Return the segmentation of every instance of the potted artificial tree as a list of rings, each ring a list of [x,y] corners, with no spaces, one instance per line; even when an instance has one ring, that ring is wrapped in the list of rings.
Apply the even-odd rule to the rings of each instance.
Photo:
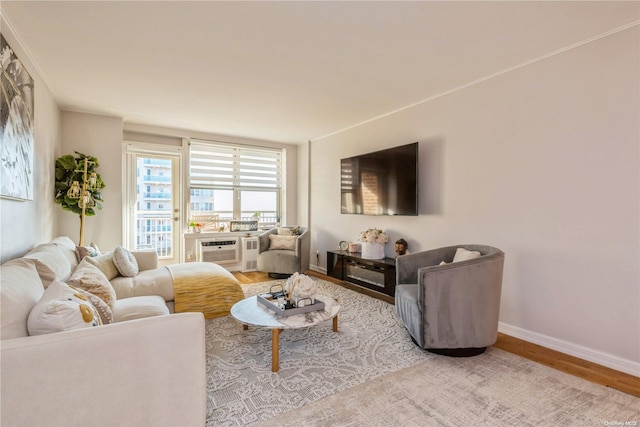
[[[101,210],[103,201],[101,190],[106,186],[96,171],[99,165],[97,158],[80,153],[75,151],[76,156],[69,154],[56,159],[55,174],[55,202],[61,205],[62,209],[78,214],[80,218],[80,233],[79,246],[84,245],[84,228],[85,216],[94,216],[97,210]]]

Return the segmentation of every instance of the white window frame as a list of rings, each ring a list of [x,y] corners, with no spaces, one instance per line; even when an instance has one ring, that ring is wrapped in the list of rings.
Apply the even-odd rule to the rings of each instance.
[[[176,146],[143,142],[131,140],[124,140],[122,146],[122,170],[127,172],[124,175],[134,177],[137,169],[133,159],[135,154],[164,155],[177,157],[180,169],[175,178],[175,182],[172,183],[175,188],[174,205],[179,210],[173,214],[180,218],[175,222],[174,247],[173,257],[165,259],[159,258],[160,265],[164,265],[179,262],[183,256],[184,247],[181,225],[184,221],[186,211],[179,207],[184,206],[185,197],[182,191],[185,187],[184,179],[185,171],[184,166],[186,157],[182,146]],[[123,204],[122,217],[123,224],[122,241],[129,247],[134,247],[131,241],[132,231],[131,215],[129,203],[133,201],[137,192],[135,179],[128,181],[123,178],[122,183]]]
[[[188,153],[185,157],[185,165],[184,170],[187,175],[185,182],[185,191],[187,219],[187,224],[192,215],[191,210],[191,189],[234,190],[234,198],[233,215],[234,219],[241,219],[240,191],[261,191],[276,192],[276,218],[282,220],[284,210],[283,195],[283,188],[285,173],[284,160],[285,154],[283,149],[238,144],[216,141],[208,141],[191,139],[187,141]],[[241,168],[245,165],[237,160],[243,156],[249,155],[256,161],[250,161],[252,166],[266,165],[264,170],[249,172]],[[210,152],[197,157],[192,163],[192,151]],[[270,164],[276,164],[276,177],[271,176]],[[208,171],[215,171],[207,176],[202,176]],[[222,153],[217,156],[216,152]]]

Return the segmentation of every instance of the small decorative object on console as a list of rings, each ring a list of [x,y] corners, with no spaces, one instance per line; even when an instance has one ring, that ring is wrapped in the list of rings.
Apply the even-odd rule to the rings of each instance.
[[[359,239],[362,243],[362,258],[367,259],[383,259],[385,256],[384,249],[384,245],[388,240],[388,236],[383,230],[375,228],[370,228],[360,233]]]
[[[396,240],[395,245],[396,257],[402,255],[404,255],[408,253],[408,244],[405,239],[400,239]]]

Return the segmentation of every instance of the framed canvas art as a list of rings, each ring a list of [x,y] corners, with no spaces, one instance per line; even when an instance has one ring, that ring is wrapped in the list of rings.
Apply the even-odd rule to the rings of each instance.
[[[34,115],[34,82],[32,78],[6,41],[4,36],[0,33],[0,82],[1,86],[0,99],[0,197],[22,200],[33,200]]]

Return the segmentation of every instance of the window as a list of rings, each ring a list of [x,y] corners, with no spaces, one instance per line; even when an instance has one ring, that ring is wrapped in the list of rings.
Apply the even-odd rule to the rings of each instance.
[[[271,227],[280,221],[281,207],[280,208],[282,173],[281,150],[192,141],[190,145],[190,218],[197,216],[216,216],[227,223],[231,220],[258,220],[261,228]]]

